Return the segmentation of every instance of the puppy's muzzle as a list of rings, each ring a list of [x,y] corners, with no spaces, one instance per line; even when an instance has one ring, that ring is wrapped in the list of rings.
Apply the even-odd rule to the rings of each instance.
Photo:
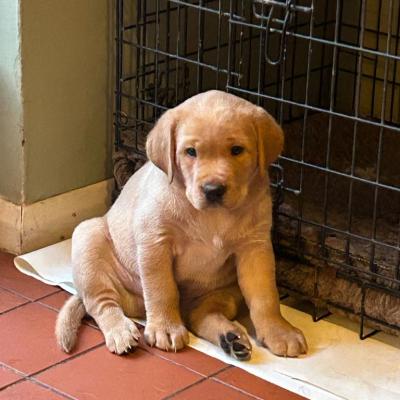
[[[226,191],[226,186],[221,184],[207,183],[202,186],[202,190],[207,200],[211,203],[217,203],[221,202]]]

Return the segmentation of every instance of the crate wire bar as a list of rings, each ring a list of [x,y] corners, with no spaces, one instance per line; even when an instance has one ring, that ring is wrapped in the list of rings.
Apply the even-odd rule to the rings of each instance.
[[[144,142],[147,134],[161,113],[195,94],[210,89],[223,90],[245,98],[263,107],[276,117],[285,130],[286,144],[284,153],[271,168],[271,184],[274,194],[274,245],[280,260],[277,273],[281,292],[312,300],[314,307],[313,317],[316,322],[332,311],[341,311],[360,320],[360,337],[364,338],[382,329],[395,333],[400,332],[400,310],[400,290],[400,109],[400,0],[335,0],[116,0],[115,162],[114,169],[119,190],[131,174],[145,162]],[[375,329],[365,334],[366,323]]]

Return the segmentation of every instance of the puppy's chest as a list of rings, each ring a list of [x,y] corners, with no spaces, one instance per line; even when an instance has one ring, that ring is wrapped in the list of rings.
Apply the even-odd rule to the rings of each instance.
[[[198,235],[193,234],[186,237],[175,246],[174,262],[175,266],[175,273],[177,281],[182,281],[188,279],[205,280],[216,279],[227,272],[225,264],[227,260],[235,251],[235,241],[225,232],[214,230],[214,232],[209,232],[205,236],[203,231]]]

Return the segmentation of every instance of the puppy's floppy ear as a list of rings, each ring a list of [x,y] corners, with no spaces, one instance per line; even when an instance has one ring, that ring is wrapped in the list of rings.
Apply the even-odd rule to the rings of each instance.
[[[284,137],[282,129],[275,119],[261,107],[256,107],[256,112],[252,115],[254,115],[257,134],[258,165],[261,176],[264,176],[266,170],[270,164],[276,160],[283,149],[284,141]]]
[[[168,110],[163,114],[149,134],[146,143],[146,150],[149,160],[168,175],[169,182],[171,183],[173,179],[175,167],[175,131],[177,123],[176,115],[175,115],[174,110]]]

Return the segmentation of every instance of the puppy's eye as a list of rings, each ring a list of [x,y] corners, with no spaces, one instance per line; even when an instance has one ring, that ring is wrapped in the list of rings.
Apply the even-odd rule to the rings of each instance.
[[[191,157],[196,157],[197,155],[196,149],[192,147],[188,148],[185,150],[186,154],[187,154]]]
[[[241,146],[233,146],[231,149],[231,154],[234,156],[240,155],[244,150],[245,149]]]

